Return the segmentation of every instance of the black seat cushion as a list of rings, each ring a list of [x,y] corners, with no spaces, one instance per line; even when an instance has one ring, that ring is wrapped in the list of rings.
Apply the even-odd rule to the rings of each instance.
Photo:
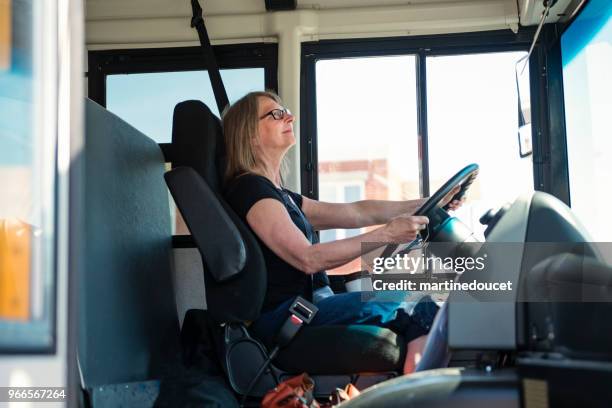
[[[345,326],[331,325],[329,326],[303,327],[293,341],[285,348],[280,351],[274,364],[285,371],[297,373],[306,372],[312,375],[324,374],[331,375],[351,374],[369,372],[383,372],[402,371],[406,350],[404,338],[388,329],[367,325],[351,325]],[[269,348],[273,344],[266,344]]]

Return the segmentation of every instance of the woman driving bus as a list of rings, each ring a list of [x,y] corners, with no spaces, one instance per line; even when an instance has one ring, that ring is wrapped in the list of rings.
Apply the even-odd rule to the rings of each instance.
[[[329,203],[313,200],[283,188],[282,179],[283,160],[287,152],[296,142],[293,130],[294,116],[285,108],[277,95],[270,92],[251,92],[236,102],[222,115],[227,153],[227,171],[225,177],[225,193],[227,201],[254,233],[260,243],[268,274],[268,284],[261,315],[251,326],[253,333],[261,338],[276,332],[288,316],[288,308],[297,295],[312,299],[312,289],[329,294],[314,300],[319,310],[310,325],[368,324],[388,328],[403,336],[407,342],[407,351],[403,369],[404,373],[414,372],[438,307],[429,296],[412,297],[408,302],[406,292],[388,292],[382,301],[376,293],[352,292],[335,294],[325,285],[326,277],[323,271],[344,265],[361,256],[362,242],[375,243],[412,242],[428,223],[427,217],[410,215],[425,201],[421,199],[402,201],[365,200],[352,203]],[[331,242],[315,243],[314,231],[338,228],[358,228],[382,225],[363,234]],[[455,210],[462,203],[455,199],[448,207]],[[449,203],[456,190],[445,198],[444,203]]]

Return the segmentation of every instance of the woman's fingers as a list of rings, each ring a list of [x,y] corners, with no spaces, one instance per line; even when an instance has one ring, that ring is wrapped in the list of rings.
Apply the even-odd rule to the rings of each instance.
[[[427,217],[423,216],[412,216],[408,218],[410,218],[412,222],[411,228],[410,228],[413,232],[414,230],[415,237],[418,232],[425,229],[426,228],[428,223],[429,223],[429,219]]]
[[[428,217],[424,216],[409,216],[406,218],[412,219],[412,220],[420,225],[424,225],[426,226],[429,222],[429,221]]]
[[[414,240],[419,232],[425,228],[429,222],[428,218],[424,216],[409,216],[403,215],[395,218],[386,225],[390,240],[394,242],[402,242]]]
[[[439,205],[443,207],[443,206],[447,205],[460,190],[461,186],[456,186],[442,199]]]
[[[448,204],[450,210],[456,210],[462,206],[466,200],[466,198],[464,195],[462,198],[458,200],[454,200]]]

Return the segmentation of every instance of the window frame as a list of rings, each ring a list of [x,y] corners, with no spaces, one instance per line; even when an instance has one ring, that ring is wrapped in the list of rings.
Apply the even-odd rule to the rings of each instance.
[[[196,46],[184,47],[131,49],[104,50],[98,51],[93,50],[88,52],[88,97],[106,108],[106,79],[108,75],[154,73],[207,70],[207,65],[201,46]],[[277,91],[278,87],[278,45],[274,43],[246,43],[244,44],[217,45],[213,47],[219,69],[248,68],[264,68],[265,88]],[[159,145],[167,162],[172,162],[172,143],[160,143]]]
[[[92,50],[88,52],[88,71],[86,75],[88,80],[88,97],[106,108],[106,79],[108,75],[123,74],[174,72],[200,70],[207,70],[207,65],[201,45],[186,47],[130,49],[100,50]],[[219,69],[246,68],[264,68],[265,88],[278,92],[278,43],[244,43],[244,44],[214,45],[213,49]],[[173,248],[195,248],[195,243],[191,235],[172,235]],[[173,162],[173,154],[172,143],[159,143],[166,162]]]
[[[302,43],[301,120],[301,148],[300,153],[302,194],[317,200],[318,192],[317,122],[316,113],[316,63],[321,60],[342,58],[405,55],[416,56],[417,100],[417,123],[419,138],[420,191],[422,196],[428,196],[430,192],[427,117],[427,76],[426,69],[427,57],[511,51],[528,51],[536,29],[530,26],[515,33],[509,30],[439,35],[373,39],[329,40]],[[546,73],[556,73],[561,69],[559,60],[556,56],[550,28],[545,27],[543,34],[535,47],[530,60],[530,75],[531,107],[538,107],[532,115],[533,165],[534,189],[549,192],[567,203],[569,199],[567,192],[567,155],[557,154],[565,142],[565,129],[555,125],[559,100],[564,95],[559,90],[557,77]]]
[[[64,299],[59,299],[57,294],[65,290],[68,297],[73,294],[72,287],[74,279],[68,279],[66,266],[60,265],[60,260],[66,249],[62,244],[67,236],[63,228],[68,221],[61,216],[70,198],[61,189],[68,181],[59,169],[58,158],[60,154],[68,154],[66,140],[59,137],[57,121],[64,118],[58,104],[60,88],[56,83],[60,65],[66,63],[66,56],[60,53],[62,46],[54,39],[47,41],[58,29],[57,18],[43,19],[43,15],[64,12],[60,7],[52,3],[38,5],[33,3],[13,10],[9,17],[9,24],[13,25],[12,35],[8,43],[8,50],[13,53],[21,47],[22,55],[9,61],[2,75],[13,75],[17,69],[25,73],[24,83],[31,88],[27,93],[31,100],[15,99],[26,103],[28,112],[31,116],[31,123],[24,131],[30,139],[6,139],[10,142],[22,144],[30,157],[23,163],[6,165],[0,162],[0,170],[4,167],[16,167],[31,173],[28,198],[36,216],[42,220],[41,225],[34,225],[28,220],[16,219],[30,228],[27,256],[28,260],[28,319],[0,316],[0,332],[4,335],[0,344],[0,356],[34,359],[29,369],[50,369],[50,365],[34,360],[38,356],[49,360],[49,364],[62,363],[67,360],[56,360],[57,355],[71,338],[62,342],[61,333],[70,337],[67,328],[73,321],[70,317],[58,316],[58,311],[66,304]],[[39,302],[40,316],[35,316],[34,303]],[[34,227],[39,227],[40,237],[36,243]],[[13,99],[9,91],[9,101]],[[0,368],[7,367],[0,363]]]

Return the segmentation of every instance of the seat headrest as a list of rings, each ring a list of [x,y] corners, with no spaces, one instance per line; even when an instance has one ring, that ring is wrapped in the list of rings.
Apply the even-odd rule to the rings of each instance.
[[[225,155],[225,144],[220,120],[203,102],[196,100],[190,100],[179,103],[175,107],[173,117],[172,144],[173,158],[173,167],[186,166],[192,168],[204,178],[210,188],[215,192],[219,192],[226,166]]]

